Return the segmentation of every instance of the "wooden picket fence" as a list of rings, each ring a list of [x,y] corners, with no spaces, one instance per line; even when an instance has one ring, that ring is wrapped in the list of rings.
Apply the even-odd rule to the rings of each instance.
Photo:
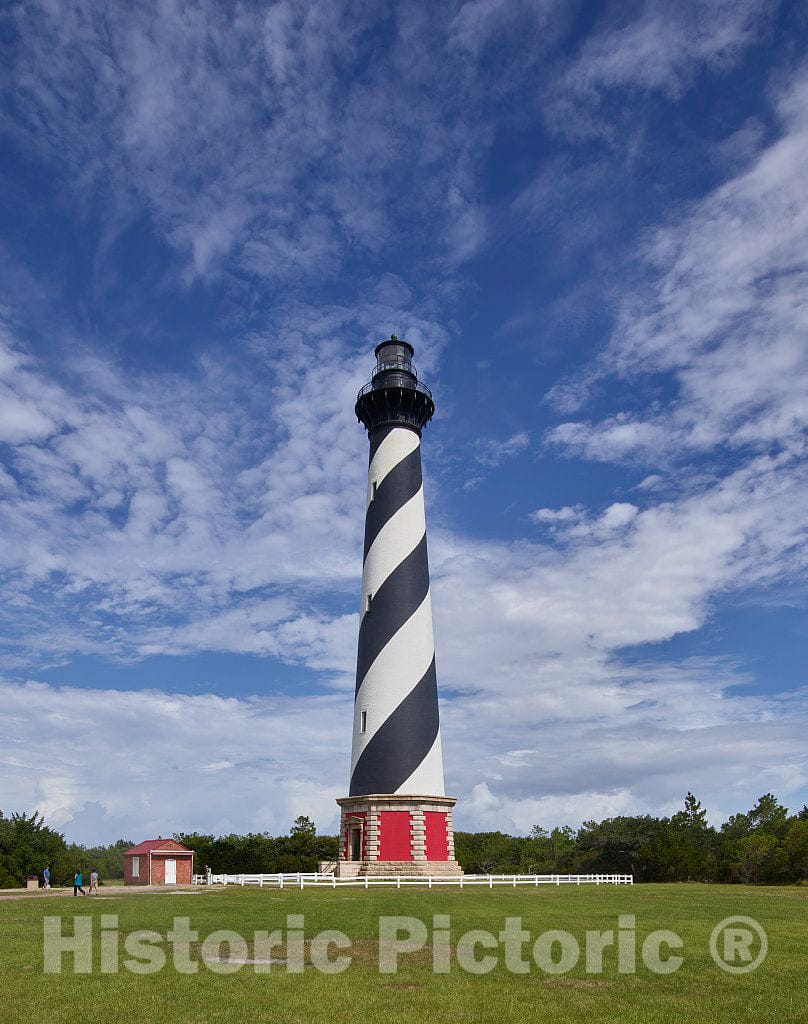
[[[504,887],[555,885],[633,885],[633,874],[547,874],[503,875],[413,876],[402,875],[347,877],[341,878],[332,873],[299,873],[251,874],[247,873],[229,874],[193,875],[194,885],[229,885],[267,887],[283,889],[290,888],[326,887],[331,888],[353,887],[367,889],[378,886],[401,888],[407,886],[423,886],[430,888],[445,886],[454,886],[461,889],[469,887]]]

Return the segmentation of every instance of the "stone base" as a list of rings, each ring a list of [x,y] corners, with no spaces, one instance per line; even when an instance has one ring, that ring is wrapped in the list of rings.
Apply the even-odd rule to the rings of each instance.
[[[340,878],[354,878],[358,877],[365,862],[361,861],[355,861],[339,860],[334,870],[334,874]]]
[[[337,877],[360,877],[401,876],[435,877],[458,876],[464,874],[459,864],[455,860],[448,861],[340,861],[336,871]]]

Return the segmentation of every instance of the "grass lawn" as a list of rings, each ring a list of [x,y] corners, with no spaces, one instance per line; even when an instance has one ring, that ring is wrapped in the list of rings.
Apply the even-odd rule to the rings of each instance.
[[[782,1024],[808,1019],[806,956],[808,889],[793,887],[646,885],[627,887],[466,890],[265,890],[231,888],[189,896],[177,893],[112,896],[96,900],[60,896],[0,902],[0,1020],[19,1022],[171,1022],[175,1024],[250,1022],[392,1024],[396,1022],[607,1022],[686,1022],[775,1021]],[[514,974],[506,969],[503,949],[492,950],[500,961],[491,973],[474,976],[453,962],[449,974],[432,973],[432,945],[402,958],[397,974],[379,973],[379,915],[417,916],[431,928],[433,914],[450,914],[452,944],[470,928],[499,933],[508,917],[520,917],[532,940],[523,949],[528,960],[533,940],[550,928],[569,931],[584,950],[587,930],[618,929],[618,915],[636,915],[637,973],[618,973],[615,948],[604,951],[602,973],[587,972],[584,958],[566,974],[548,975],[532,964],[528,973]],[[175,916],[188,916],[201,939],[218,929],[233,929],[250,941],[255,930],[286,929],[286,914],[304,914],[306,940],[325,929],[339,929],[351,939],[353,962],[345,972],[326,976],[309,964],[297,975],[278,964],[262,975],[249,965],[230,975],[217,974],[201,963],[197,974],[179,974],[169,966],[157,974],[137,975],[125,969],[124,936],[139,929],[152,929],[165,937]],[[757,971],[736,977],[719,970],[709,954],[708,941],[715,924],[733,914],[757,919],[768,935],[769,954]],[[64,934],[70,934],[77,914],[94,915],[95,965],[92,974],[72,974],[72,956],[64,956],[62,974],[43,974],[43,918],[62,914]],[[683,939],[684,964],[674,974],[658,975],[644,967],[640,952],[644,938],[655,929],[672,929]],[[100,915],[117,915],[121,946],[119,974],[100,974]],[[193,943],[189,953],[197,959],[201,948]]]

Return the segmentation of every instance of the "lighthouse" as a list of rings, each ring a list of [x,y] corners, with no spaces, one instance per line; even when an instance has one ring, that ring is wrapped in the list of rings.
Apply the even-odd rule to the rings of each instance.
[[[419,380],[413,363],[414,347],[394,336],[375,347],[376,362],[371,381],[360,390],[354,411],[368,432],[369,452],[360,615],[349,795],[337,801],[341,809],[339,875],[432,874],[460,874],[454,855],[452,809],[456,800],[445,795],[440,730],[421,461],[421,433],[436,409],[429,389]]]

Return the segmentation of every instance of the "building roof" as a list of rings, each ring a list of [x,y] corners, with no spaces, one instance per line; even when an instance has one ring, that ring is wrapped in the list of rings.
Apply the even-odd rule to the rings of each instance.
[[[124,852],[124,856],[147,854],[151,852],[192,853],[193,851],[173,839],[155,839],[142,841]]]

